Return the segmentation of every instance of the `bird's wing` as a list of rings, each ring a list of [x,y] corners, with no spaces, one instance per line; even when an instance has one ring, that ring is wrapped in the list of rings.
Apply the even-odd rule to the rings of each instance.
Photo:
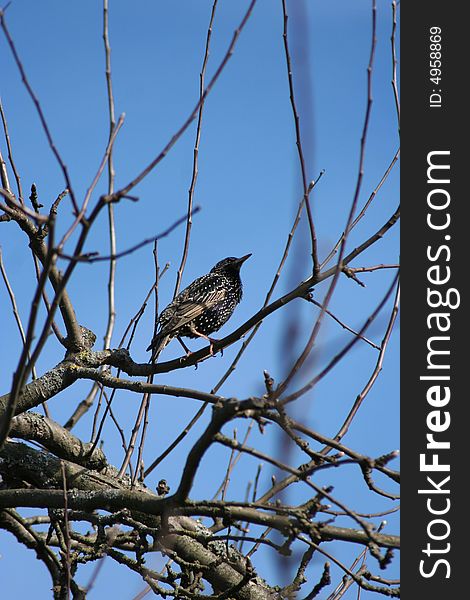
[[[175,305],[173,314],[170,320],[163,327],[160,334],[168,334],[179,329],[197,318],[207,310],[213,307],[225,298],[226,294],[226,289],[211,289],[206,292],[203,299],[199,300],[191,298],[186,299]]]

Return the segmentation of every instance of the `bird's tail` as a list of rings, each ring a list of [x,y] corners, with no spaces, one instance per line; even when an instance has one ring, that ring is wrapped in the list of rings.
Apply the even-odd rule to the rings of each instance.
[[[151,350],[152,352],[151,358],[151,362],[156,362],[158,357],[161,352],[170,341],[170,336],[166,335],[162,336],[157,334],[153,339],[150,345],[148,346],[147,351]]]

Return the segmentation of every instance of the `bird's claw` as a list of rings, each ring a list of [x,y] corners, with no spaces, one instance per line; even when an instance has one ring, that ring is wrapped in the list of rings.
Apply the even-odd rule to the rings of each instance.
[[[220,340],[213,338],[209,338],[210,345],[209,347],[209,351],[211,356],[215,356],[220,350],[221,356],[223,356],[223,348],[219,348],[221,349],[217,350],[214,352],[214,344],[219,342]]]

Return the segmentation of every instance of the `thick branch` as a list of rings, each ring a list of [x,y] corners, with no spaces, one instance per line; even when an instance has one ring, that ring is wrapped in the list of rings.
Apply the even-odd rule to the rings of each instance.
[[[92,470],[102,470],[107,464],[106,457],[100,448],[93,448],[93,444],[84,442],[72,434],[66,429],[56,422],[39,414],[29,412],[17,416],[13,419],[10,431],[10,436],[28,440],[33,440],[39,442],[46,448],[57,456],[86,467]]]
[[[20,414],[43,403],[45,401],[55,396],[60,392],[72,384],[76,379],[71,370],[73,366],[69,361],[63,361],[40,377],[26,385],[21,389],[16,406],[15,414]],[[7,405],[10,394],[8,393],[0,397],[0,417],[2,417]]]
[[[368,545],[371,539],[363,530],[337,527],[303,519],[300,511],[295,516],[278,514],[276,505],[266,505],[266,509],[224,502],[177,502],[177,496],[159,497],[144,488],[129,489],[130,483],[128,478],[116,479],[117,470],[108,466],[103,473],[93,472],[45,453],[33,449],[23,444],[8,442],[0,453],[0,474],[6,479],[22,479],[33,485],[56,489],[22,489],[0,490],[0,508],[24,507],[47,508],[64,508],[63,476],[61,462],[65,464],[65,471],[67,482],[67,505],[69,509],[89,511],[100,509],[115,512],[128,508],[137,518],[144,517],[146,523],[158,526],[158,516],[206,516],[214,519],[222,518],[227,522],[246,522],[273,528],[286,535],[302,530],[323,541],[339,540]],[[375,533],[374,540],[381,547],[399,548],[399,537]],[[182,527],[185,521],[179,519],[173,522]]]

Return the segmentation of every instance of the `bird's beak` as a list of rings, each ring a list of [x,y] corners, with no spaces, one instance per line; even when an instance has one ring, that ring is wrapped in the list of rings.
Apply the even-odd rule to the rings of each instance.
[[[253,255],[250,253],[238,259],[237,262],[240,266],[250,257]]]

